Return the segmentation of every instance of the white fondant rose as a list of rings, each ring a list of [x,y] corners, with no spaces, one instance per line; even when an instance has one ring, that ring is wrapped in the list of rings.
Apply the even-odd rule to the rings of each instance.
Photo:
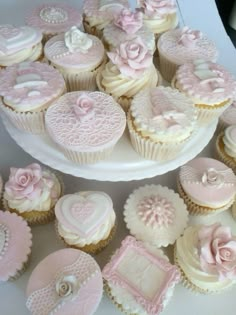
[[[152,62],[152,54],[148,50],[142,41],[140,37],[121,43],[115,50],[116,51],[107,53],[109,57],[113,64],[115,64],[123,75],[129,77],[134,78],[138,78],[145,70],[151,66]]]
[[[94,110],[94,108],[95,100],[87,95],[88,94],[82,93],[78,98],[76,102],[76,105],[73,105],[73,108],[74,112],[79,119],[82,120],[89,119],[93,117],[95,113]]]
[[[114,24],[123,30],[128,34],[133,34],[137,32],[142,26],[143,23],[142,18],[142,13],[137,11],[136,12],[132,12],[131,10],[125,8],[123,9],[122,9],[118,16],[115,19]]]
[[[174,14],[176,11],[176,5],[174,0],[143,0],[139,1],[140,5],[143,9],[145,15],[149,17],[155,18],[156,17],[163,17],[169,14]]]
[[[56,283],[56,291],[59,296],[59,297],[64,298],[71,297],[76,295],[80,287],[80,286],[77,279],[74,275],[63,275]]]
[[[75,26],[72,26],[70,30],[65,33],[65,44],[69,51],[72,52],[77,52],[86,53],[91,47],[93,43],[91,39],[88,35],[82,32]]]
[[[214,225],[202,227],[198,232],[199,248],[199,252],[201,267],[203,270],[211,274],[218,275],[219,280],[230,279],[236,279],[236,238],[232,236],[230,228],[223,226],[219,224],[214,224]]]
[[[202,33],[199,31],[195,30],[191,30],[189,27],[185,26],[186,27],[183,27],[180,39],[179,39],[178,43],[184,45],[182,46],[191,47],[195,46],[197,39],[203,38],[202,37]]]
[[[205,185],[216,186],[221,187],[221,186],[224,182],[224,178],[223,174],[219,172],[213,168],[208,168],[203,174],[202,179],[202,183]]]
[[[22,198],[32,199],[36,198],[41,195],[42,187],[42,170],[39,164],[34,163],[24,168],[10,168],[10,176],[8,181],[5,186],[6,192],[10,198],[15,199],[24,199]]]

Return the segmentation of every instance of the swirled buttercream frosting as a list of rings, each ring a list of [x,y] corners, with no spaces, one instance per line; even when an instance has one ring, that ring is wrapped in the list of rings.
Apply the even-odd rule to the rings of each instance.
[[[233,126],[230,126],[225,129],[223,138],[224,148],[225,152],[231,157],[235,159],[236,159],[236,125],[231,125]]]

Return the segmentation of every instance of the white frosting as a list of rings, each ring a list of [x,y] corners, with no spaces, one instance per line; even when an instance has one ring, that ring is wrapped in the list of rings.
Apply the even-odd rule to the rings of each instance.
[[[186,277],[195,285],[202,290],[206,291],[210,290],[211,291],[219,291],[225,289],[231,286],[234,282],[231,280],[227,280],[219,281],[218,275],[214,275],[203,271],[201,267],[200,262],[198,251],[198,236],[197,238],[198,226],[191,226],[186,229],[183,237],[179,238],[176,243],[176,257],[179,265],[183,271]]]
[[[143,21],[145,26],[151,30],[149,31],[151,31],[156,34],[160,34],[171,29],[174,29],[178,24],[178,17],[176,13],[175,13],[164,16],[152,18],[145,15],[144,14]]]
[[[92,47],[93,43],[92,39],[85,33],[80,31],[76,26],[73,26],[70,30],[65,33],[65,44],[69,51],[69,52],[73,53],[74,52],[78,52],[85,53]]]

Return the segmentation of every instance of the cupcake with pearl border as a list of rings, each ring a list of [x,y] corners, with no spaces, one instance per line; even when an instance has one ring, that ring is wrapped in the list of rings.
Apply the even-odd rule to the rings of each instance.
[[[56,228],[58,236],[64,241],[67,246],[82,250],[88,253],[95,254],[99,252],[109,244],[115,233],[116,227],[116,216],[113,208],[113,204],[111,198],[106,193],[97,191],[83,191],[78,193],[65,195],[59,199],[55,207],[56,223]]]
[[[0,285],[8,281],[16,280],[25,270],[27,266],[31,252],[32,242],[32,235],[30,227],[27,224],[21,217],[14,213],[0,211]]]
[[[34,163],[22,168],[10,168],[10,173],[9,178],[4,187],[3,202],[5,210],[16,213],[25,219],[31,225],[48,223],[55,218],[54,207],[57,201],[61,196],[63,192],[63,184],[54,173],[47,169],[42,168],[38,163]]]
[[[175,247],[175,263],[179,268],[182,274],[182,282],[185,287],[195,292],[206,294],[220,293],[236,285],[236,237],[228,226],[224,226],[219,223],[214,224],[209,226],[205,225],[190,226],[185,230],[184,235],[177,240]]]

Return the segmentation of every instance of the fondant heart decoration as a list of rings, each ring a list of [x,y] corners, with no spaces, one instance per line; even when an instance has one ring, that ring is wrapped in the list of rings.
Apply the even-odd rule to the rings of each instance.
[[[82,237],[87,237],[96,231],[104,222],[109,212],[109,211],[113,209],[111,200],[109,196],[104,193],[100,192],[82,192],[82,193],[66,195],[60,199],[55,208],[55,213],[58,220],[60,224],[70,231],[75,233]]]
[[[21,33],[21,30],[16,28],[11,25],[4,25],[0,26],[0,37],[3,37],[5,39],[9,39],[13,38],[17,36]]]

